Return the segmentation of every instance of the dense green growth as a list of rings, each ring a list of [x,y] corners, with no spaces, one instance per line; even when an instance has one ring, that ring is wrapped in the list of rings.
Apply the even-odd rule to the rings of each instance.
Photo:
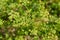
[[[0,40],[39,40],[37,39],[42,40],[60,40],[59,37],[60,39],[60,0],[0,0]]]

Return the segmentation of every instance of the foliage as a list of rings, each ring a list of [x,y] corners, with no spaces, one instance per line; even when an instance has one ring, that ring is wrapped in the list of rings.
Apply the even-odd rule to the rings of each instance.
[[[30,40],[28,39],[33,40],[39,40],[37,39],[42,40],[60,40],[59,37],[60,39],[60,0],[0,0],[0,40]]]

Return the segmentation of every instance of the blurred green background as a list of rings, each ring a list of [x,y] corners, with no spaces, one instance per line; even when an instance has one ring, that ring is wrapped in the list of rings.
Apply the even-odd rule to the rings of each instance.
[[[60,0],[0,0],[0,40],[60,40]]]

